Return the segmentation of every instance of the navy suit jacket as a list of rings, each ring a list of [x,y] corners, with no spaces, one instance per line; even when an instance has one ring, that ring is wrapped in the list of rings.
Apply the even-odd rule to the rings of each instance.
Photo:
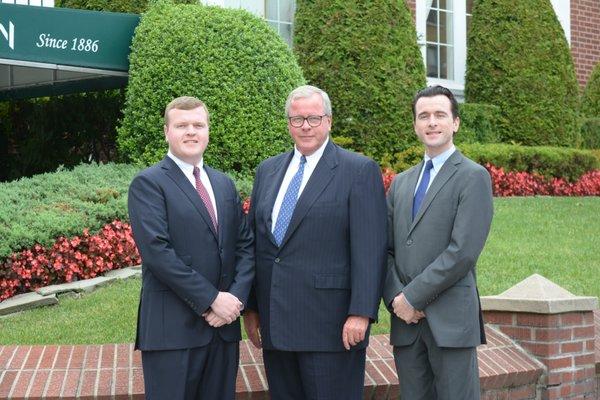
[[[254,275],[251,232],[247,227],[239,196],[233,183],[225,174],[205,166],[215,197],[219,225],[218,234],[214,229],[209,214],[195,189],[172,159],[165,157],[162,161],[138,174],[129,187],[128,207],[134,237],[142,258],[142,285],[136,339],[136,350],[168,350],[198,347],[208,344],[216,331],[224,341],[237,341],[241,339],[239,319],[233,323],[217,329],[210,327],[201,315],[208,310],[219,291],[228,291],[246,303]]]
[[[248,305],[259,313],[263,348],[293,351],[343,351],[342,328],[349,315],[365,316],[376,321],[382,286],[382,279],[386,261],[386,232],[387,222],[385,197],[381,173],[377,164],[368,158],[345,150],[329,141],[319,162],[299,198],[282,244],[278,247],[271,232],[273,206],[293,152],[287,152],[266,160],[258,167],[253,188],[249,222],[255,236],[256,275],[253,301]],[[369,343],[365,340],[353,348],[362,349]]]

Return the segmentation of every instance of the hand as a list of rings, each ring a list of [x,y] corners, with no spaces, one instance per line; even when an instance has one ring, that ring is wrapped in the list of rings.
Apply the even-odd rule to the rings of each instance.
[[[393,310],[395,315],[406,323],[409,324],[417,323],[420,319],[425,317],[424,312],[416,310],[409,304],[405,297],[403,293],[401,293],[395,297],[392,303]]]
[[[240,315],[243,305],[238,298],[230,293],[226,292],[219,292],[216,298],[211,305],[212,312],[213,312],[219,317],[226,321],[227,325],[228,324],[236,320]]]
[[[247,309],[244,314],[243,320],[246,333],[249,339],[256,348],[262,348],[261,338],[260,333],[260,328],[259,317],[258,313],[252,310]]]
[[[210,326],[213,327],[217,328],[227,324],[229,323],[224,319],[220,317],[215,313],[212,310],[203,314],[202,315]]]
[[[342,334],[342,338],[345,349],[349,350],[351,346],[355,346],[356,345],[365,339],[366,332],[369,325],[369,318],[361,316],[349,316],[346,321],[343,327]]]

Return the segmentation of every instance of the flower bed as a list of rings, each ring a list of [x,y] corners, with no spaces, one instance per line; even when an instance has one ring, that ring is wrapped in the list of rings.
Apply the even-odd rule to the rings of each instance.
[[[52,246],[45,247],[37,244],[31,248],[14,253],[0,264],[0,301],[4,300],[17,294],[31,291],[47,285],[69,282],[76,280],[93,278],[107,271],[139,264],[140,257],[132,236],[130,224],[116,220],[104,226],[97,234],[91,236],[86,228],[82,235],[71,238],[59,237]]]

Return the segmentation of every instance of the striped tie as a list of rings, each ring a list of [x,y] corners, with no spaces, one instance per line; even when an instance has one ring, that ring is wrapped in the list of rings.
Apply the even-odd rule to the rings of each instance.
[[[207,190],[201,181],[200,176],[200,171],[198,167],[194,166],[193,174],[195,179],[196,190],[203,202],[203,203],[207,210],[209,214],[214,227],[215,231],[218,231],[218,226],[215,211],[209,195]]]

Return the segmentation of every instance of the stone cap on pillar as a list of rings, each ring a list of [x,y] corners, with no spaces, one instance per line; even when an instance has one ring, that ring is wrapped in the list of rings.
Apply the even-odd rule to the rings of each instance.
[[[598,299],[595,297],[583,297],[575,295],[542,276],[538,274],[534,274],[499,295],[481,297],[482,311],[502,311],[545,314],[554,314],[581,311],[590,311],[598,308]]]

